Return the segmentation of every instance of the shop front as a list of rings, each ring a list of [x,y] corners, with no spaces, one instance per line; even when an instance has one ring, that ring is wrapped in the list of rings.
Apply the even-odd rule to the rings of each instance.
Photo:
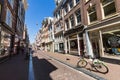
[[[115,25],[109,26],[108,26],[104,28],[97,29],[93,31],[89,31],[90,40],[92,45],[93,52],[96,57],[103,57],[115,59],[120,59],[120,24]]]
[[[63,53],[64,51],[64,44],[61,40],[61,42],[55,42],[54,47],[54,52],[59,52]]]
[[[66,41],[66,46],[65,44],[66,49],[66,53],[72,54],[75,55],[82,55],[82,54],[84,50],[84,44],[83,37],[79,35],[82,33],[76,33],[78,34],[74,34],[67,37],[65,43]]]
[[[84,45],[83,32],[84,27],[85,26],[81,25],[79,26],[78,26],[69,30],[68,30],[64,33],[65,41],[65,53],[67,53],[75,55],[82,55],[84,51]]]
[[[15,34],[15,38],[14,47],[13,54],[18,54],[20,50],[20,39],[17,34],[16,36]]]
[[[9,55],[10,47],[10,37],[11,37],[9,33],[6,32],[1,29],[0,34],[0,40],[1,38],[0,43],[0,57],[1,57]]]
[[[110,28],[107,30],[102,30],[102,36],[103,44],[104,56],[118,58],[120,59],[120,25],[116,26],[118,25],[114,26],[114,28]]]

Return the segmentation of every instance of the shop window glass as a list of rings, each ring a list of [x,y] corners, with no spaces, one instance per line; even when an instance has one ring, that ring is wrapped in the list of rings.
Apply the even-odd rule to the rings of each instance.
[[[0,52],[0,56],[8,55],[10,50],[10,34],[9,34],[5,32],[1,31],[1,39]]]
[[[78,23],[82,22],[81,21],[81,15],[80,10],[78,10],[74,13],[76,14],[77,22]]]
[[[71,27],[74,27],[74,16],[72,14],[70,17]]]
[[[90,22],[96,21],[97,19],[97,17],[95,5],[93,6],[88,9],[88,13]]]
[[[107,16],[116,12],[115,4],[114,0],[102,0],[102,3],[105,16]]]
[[[59,48],[62,52],[64,49],[64,44],[62,43],[59,44]]]
[[[78,47],[77,40],[71,40],[70,43],[70,50],[73,51],[77,51],[78,49]]]
[[[106,55],[120,55],[120,29],[119,31],[115,31],[107,32],[103,34],[103,41],[104,51]]]

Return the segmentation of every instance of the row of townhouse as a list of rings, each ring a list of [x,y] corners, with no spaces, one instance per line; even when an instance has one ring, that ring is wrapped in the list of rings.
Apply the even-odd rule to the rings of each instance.
[[[25,11],[27,8],[27,1],[25,0],[0,0],[0,57],[8,55],[13,53],[17,53],[18,49],[17,49],[20,44],[24,42],[23,39],[24,38],[23,35],[25,27],[24,25],[25,19]]]
[[[116,59],[120,59],[120,5],[120,1],[118,0],[55,0],[56,4],[56,7],[54,11],[54,17],[52,23],[53,35],[51,36],[54,36],[52,42],[52,48],[54,48],[53,51],[62,52],[77,55],[81,55],[85,50],[87,56],[88,55],[92,55],[90,56],[109,58]],[[41,35],[46,35],[41,38],[43,40],[44,46],[48,45],[46,44],[48,43],[44,42],[50,35],[47,31],[48,31],[48,24],[47,26],[43,26],[45,30]]]

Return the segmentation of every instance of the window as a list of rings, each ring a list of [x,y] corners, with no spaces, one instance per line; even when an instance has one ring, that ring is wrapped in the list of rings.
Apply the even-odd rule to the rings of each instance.
[[[76,0],[76,4],[77,3],[81,0]]]
[[[75,40],[71,40],[70,43],[70,47],[71,51],[77,51],[78,49],[78,44],[76,38]]]
[[[65,12],[65,15],[68,11],[68,9],[67,4],[64,8]]]
[[[73,1],[71,0],[69,2],[70,10],[73,6]]]
[[[104,32],[103,32],[102,36],[103,44],[105,55],[112,56],[120,56],[120,35],[119,37],[120,33],[120,29],[116,30],[112,30]]]
[[[81,15],[80,10],[78,10],[74,13],[76,14],[77,22],[78,23],[82,22],[81,21]]]
[[[95,5],[93,6],[88,9],[88,13],[90,22],[96,21],[97,20],[97,16],[96,12]]]
[[[114,0],[102,0],[102,3],[105,16],[107,16],[111,14],[116,12],[115,4]]]
[[[72,14],[70,17],[71,27],[74,27],[74,16]]]
[[[57,13],[57,19],[61,18],[60,17],[60,9]]]
[[[14,1],[15,0],[8,0],[10,4],[12,7],[13,9]]]
[[[68,18],[66,21],[65,19],[66,27],[68,30],[69,28],[69,23]]]
[[[11,28],[12,26],[12,16],[10,11],[7,7],[7,11],[6,20],[6,24],[10,26]]]
[[[1,42],[0,46],[0,56],[8,55],[7,54],[9,53],[10,47],[10,36],[11,38],[10,34],[3,31],[1,31],[1,37],[0,35],[1,39],[1,40],[0,44]],[[3,55],[1,55],[1,54],[2,54]]]

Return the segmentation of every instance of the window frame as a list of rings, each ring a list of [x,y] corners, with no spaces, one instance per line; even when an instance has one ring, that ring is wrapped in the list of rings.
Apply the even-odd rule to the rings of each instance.
[[[64,6],[65,16],[67,14],[68,10],[68,6],[66,5]]]
[[[92,5],[94,6],[89,7],[87,10],[89,18],[89,22],[91,23],[97,21],[97,16],[96,5]],[[90,16],[95,14],[96,15],[96,19],[95,17],[93,18]],[[92,10],[90,13],[89,10]],[[93,10],[94,8],[94,12]],[[94,20],[94,18],[95,18],[95,19]]]
[[[109,2],[103,3],[103,0],[101,0],[101,2],[103,9],[104,16],[106,17],[117,12],[116,11],[115,1],[113,0]],[[111,5],[114,5],[114,11],[112,9],[113,12],[110,13],[105,11],[106,6],[107,8],[108,9],[108,7]],[[113,6],[112,6],[112,7],[113,7]],[[107,11],[108,11],[108,10],[107,10]]]
[[[73,2],[73,0],[70,0],[69,2],[69,6],[71,10],[72,9],[74,5]]]
[[[77,24],[81,22],[81,10],[79,9],[75,11],[75,15],[77,20]],[[77,13],[80,12],[79,14]]]
[[[70,28],[69,25],[69,20],[67,18],[65,21],[66,26],[66,30],[68,30]]]
[[[70,18],[71,29],[72,28],[75,26],[75,19],[73,14],[72,15],[71,14],[69,18]]]

